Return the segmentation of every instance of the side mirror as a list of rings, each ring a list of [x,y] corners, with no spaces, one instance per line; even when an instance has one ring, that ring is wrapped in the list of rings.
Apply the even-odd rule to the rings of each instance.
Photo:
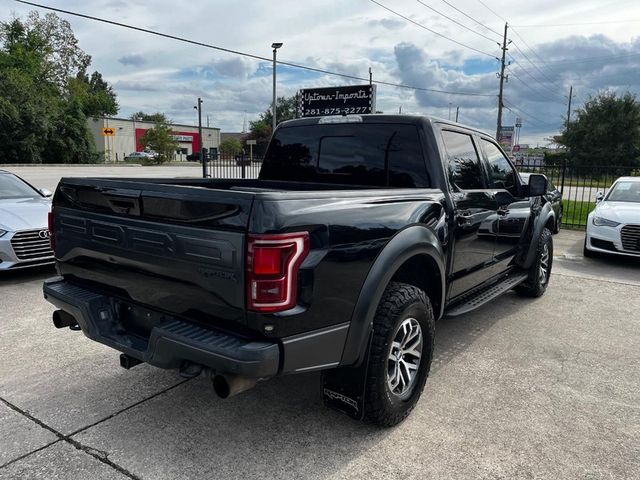
[[[595,199],[596,203],[598,203],[602,201],[604,197],[604,193],[602,191],[598,191],[596,194]]]
[[[547,191],[548,181],[545,175],[538,174],[531,174],[529,177],[528,188],[529,186],[529,197],[536,197],[545,195]]]
[[[51,191],[45,188],[41,188],[37,190],[45,197],[50,197],[54,194]]]

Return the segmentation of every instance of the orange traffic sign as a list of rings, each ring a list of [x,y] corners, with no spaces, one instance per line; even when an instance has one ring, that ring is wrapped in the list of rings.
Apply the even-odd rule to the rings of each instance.
[[[115,136],[116,133],[114,128],[110,127],[104,127],[106,128],[102,128],[102,135],[105,136]]]

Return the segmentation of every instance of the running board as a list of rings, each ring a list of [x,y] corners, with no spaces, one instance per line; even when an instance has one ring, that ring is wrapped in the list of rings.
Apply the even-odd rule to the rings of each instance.
[[[450,309],[445,312],[445,316],[450,317],[458,316],[469,312],[476,309],[515,287],[526,280],[529,275],[526,273],[518,273],[509,276],[502,280],[480,289],[473,291],[466,295]]]

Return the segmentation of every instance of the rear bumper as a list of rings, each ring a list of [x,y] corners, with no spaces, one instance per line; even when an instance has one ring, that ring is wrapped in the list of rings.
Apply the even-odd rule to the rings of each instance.
[[[299,373],[338,367],[342,357],[349,326],[347,322],[280,339],[257,341],[212,328],[206,328],[171,316],[159,314],[160,318],[146,338],[126,331],[114,307],[113,298],[70,283],[59,277],[45,281],[43,289],[45,299],[60,309],[74,316],[85,335],[89,338],[152,365],[167,369],[179,368],[185,361],[205,366],[217,372],[257,378],[263,378],[285,373]]]
[[[46,281],[43,287],[45,299],[59,308],[74,316],[85,335],[91,339],[120,351],[149,364],[166,369],[178,368],[185,362],[191,362],[211,368],[217,372],[254,377],[269,377],[278,373],[280,358],[279,344],[275,342],[252,341],[217,330],[208,329],[174,318],[168,318],[152,328],[148,339],[124,331],[115,314],[110,297],[76,286],[58,278]]]

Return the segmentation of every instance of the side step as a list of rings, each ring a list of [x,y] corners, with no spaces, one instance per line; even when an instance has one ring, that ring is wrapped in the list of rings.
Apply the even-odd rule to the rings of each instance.
[[[502,280],[482,288],[473,291],[465,295],[450,309],[445,312],[445,316],[450,317],[458,316],[469,312],[476,309],[515,287],[526,280],[528,275],[527,273],[519,273],[510,275]]]

